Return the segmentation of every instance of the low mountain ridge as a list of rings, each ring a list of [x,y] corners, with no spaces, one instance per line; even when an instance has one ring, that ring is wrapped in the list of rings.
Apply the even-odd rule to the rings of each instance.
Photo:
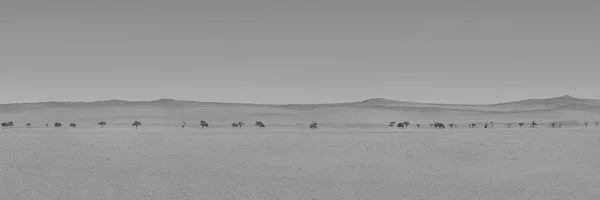
[[[533,99],[495,104],[468,105],[424,103],[376,98],[356,102],[317,104],[284,104],[280,105],[235,103],[183,101],[172,99],[160,99],[152,101],[128,101],[113,99],[104,101],[84,102],[59,102],[17,103],[0,105],[0,121],[31,122],[35,124],[41,124],[57,122],[80,122],[92,126],[101,120],[109,122],[109,125],[128,125],[135,120],[143,121],[144,125],[176,126],[183,121],[195,121],[204,120],[224,126],[236,121],[246,121],[250,123],[260,121],[274,125],[288,125],[309,123],[313,120],[328,124],[380,124],[392,121],[410,121],[416,123],[429,123],[435,121],[451,123],[462,123],[484,121],[512,122],[521,121],[538,121],[542,122],[557,121],[575,121],[600,120],[600,100],[576,98],[568,95],[544,99]]]

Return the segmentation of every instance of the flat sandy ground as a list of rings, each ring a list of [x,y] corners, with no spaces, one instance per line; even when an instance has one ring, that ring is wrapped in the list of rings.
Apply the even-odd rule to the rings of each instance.
[[[261,130],[251,126],[242,129],[212,128],[202,131],[198,128],[187,129],[142,127],[137,130],[130,128],[117,129],[109,128],[17,128],[0,130],[0,200],[73,199],[77,200],[148,199],[164,200],[171,199],[280,199],[284,200],[299,199],[371,199],[375,200],[390,199],[558,199],[600,199],[600,128],[524,129],[515,128],[435,130],[372,128],[337,128],[314,130],[299,128],[269,128]]]

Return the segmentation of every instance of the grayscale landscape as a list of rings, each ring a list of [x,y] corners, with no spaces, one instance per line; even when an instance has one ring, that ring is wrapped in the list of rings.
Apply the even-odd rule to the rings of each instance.
[[[0,129],[0,199],[226,199],[596,199],[600,199],[600,129],[593,122],[600,119],[600,101],[564,96],[555,98],[535,99],[491,105],[454,105],[428,104],[380,99],[371,99],[359,102],[310,105],[266,105],[180,101],[167,99],[145,102],[132,102],[117,100],[90,102],[51,102],[1,105],[0,116],[1,121],[14,121],[15,126]],[[432,129],[428,124],[438,122],[459,124],[458,128]],[[537,128],[513,126],[507,129],[506,124],[522,122],[538,122]],[[407,128],[388,127],[390,121],[410,121]],[[230,123],[239,121],[246,122],[243,128],[231,128]],[[319,129],[308,129],[312,120],[319,123]],[[207,121],[211,127],[201,129],[199,120]],[[267,127],[253,127],[254,121],[262,121]],[[495,128],[483,128],[481,124],[495,122]],[[143,124],[137,129],[131,126],[134,120]],[[565,124],[560,128],[550,128],[551,123]],[[65,125],[59,128],[51,127],[56,121]],[[477,128],[468,128],[467,123],[478,123]],[[108,122],[103,128],[96,124],[100,121]],[[74,129],[65,124],[77,123]],[[186,121],[186,127],[181,127],[182,121]],[[592,122],[585,128],[585,121]]]
[[[0,0],[0,200],[405,200],[600,200],[600,55],[600,0],[197,0]]]

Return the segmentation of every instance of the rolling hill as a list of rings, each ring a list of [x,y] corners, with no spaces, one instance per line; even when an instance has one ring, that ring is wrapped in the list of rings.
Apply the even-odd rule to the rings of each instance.
[[[198,124],[199,120],[205,120],[213,126],[226,126],[233,122],[242,121],[249,125],[259,120],[264,122],[269,126],[303,126],[314,120],[326,125],[337,126],[380,126],[385,125],[390,121],[409,121],[413,123],[429,124],[435,121],[446,123],[461,123],[494,121],[498,123],[507,123],[536,121],[540,123],[557,121],[570,122],[596,121],[600,119],[600,100],[582,99],[566,95],[561,97],[542,99],[530,99],[519,101],[485,105],[469,105],[437,104],[400,101],[378,98],[357,102],[325,104],[304,104],[272,105],[183,101],[171,99],[161,99],[153,101],[135,101],[113,100],[89,102],[49,102],[5,104],[0,106],[0,121],[14,121],[17,126],[21,126],[27,122],[31,122],[37,127],[56,122],[66,123],[75,122],[82,126],[95,126],[98,121],[103,120],[108,121],[108,126],[128,126],[135,120],[143,121],[144,126],[177,126],[184,120],[190,125]]]

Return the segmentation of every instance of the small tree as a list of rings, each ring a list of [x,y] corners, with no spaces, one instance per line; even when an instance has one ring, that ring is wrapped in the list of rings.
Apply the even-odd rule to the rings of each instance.
[[[104,125],[105,126],[107,123],[103,121],[101,121],[97,124],[101,126],[102,129]]]
[[[70,123],[70,125],[73,129],[74,128],[77,126],[75,123]]]
[[[403,123],[406,128],[408,128],[408,127],[410,124],[410,122],[406,121],[404,122]]]
[[[310,128],[313,129],[317,129],[318,127],[318,123],[314,121],[310,124]]]
[[[588,127],[588,126],[590,122],[584,122],[584,126],[587,127]]]
[[[518,127],[523,128],[521,127],[525,124],[522,122],[521,122],[517,124],[520,126]]]
[[[27,122],[26,125],[27,127],[31,127],[29,126],[33,125],[29,122]]]
[[[202,128],[207,127],[208,129],[209,125],[206,121],[202,120],[203,121],[200,121],[201,128],[204,129]]]
[[[600,126],[600,121],[595,121],[597,122],[594,122],[596,126],[596,127]]]
[[[136,130],[140,125],[141,127],[142,123],[138,121],[136,121],[131,125],[136,127]]]

